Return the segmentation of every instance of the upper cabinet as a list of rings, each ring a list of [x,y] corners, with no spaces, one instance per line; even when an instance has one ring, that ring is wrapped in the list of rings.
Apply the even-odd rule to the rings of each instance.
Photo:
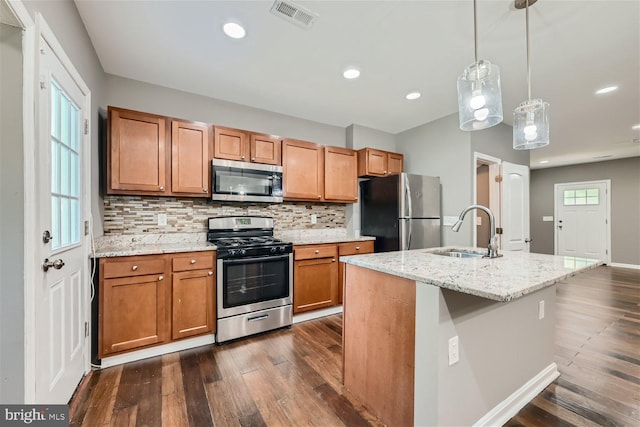
[[[268,164],[281,165],[281,149],[282,141],[279,137],[250,132],[242,130],[215,126],[214,135],[214,158]]]
[[[386,176],[403,172],[403,160],[404,158],[402,154],[390,152],[369,148],[358,150],[358,177]]]
[[[358,164],[356,151],[350,149],[335,147],[330,147],[324,146],[324,200],[334,202],[338,202],[353,203],[357,201],[358,190],[357,169]]]
[[[172,119],[166,117],[112,107],[109,108],[107,163],[107,194],[166,195],[197,197],[208,197],[209,191],[209,164],[212,141],[210,127],[205,124]]]
[[[172,176],[171,190],[173,194],[187,196],[208,196],[209,166],[211,138],[211,134],[209,125],[176,120],[172,120],[171,154]]]
[[[298,200],[321,201],[323,198],[323,182],[324,178],[323,161],[323,147],[316,144],[304,141],[289,139],[285,139],[282,144],[283,180],[283,198],[290,200]]]
[[[109,107],[108,112],[109,117],[107,161],[107,194],[170,194],[168,175],[170,159],[167,147],[168,136],[167,119],[161,116]]]

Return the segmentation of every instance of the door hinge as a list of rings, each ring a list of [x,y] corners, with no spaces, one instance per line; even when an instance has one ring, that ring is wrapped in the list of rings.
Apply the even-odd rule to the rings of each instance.
[[[605,249],[605,254],[608,255],[608,249]]]
[[[502,175],[496,175],[495,178],[495,182],[502,182],[503,178]]]
[[[495,234],[502,235],[503,233],[503,228],[501,227],[497,227],[495,232],[497,233]]]
[[[89,335],[89,326],[87,321],[85,321],[84,324],[85,333],[85,337],[88,337]]]
[[[88,119],[84,119],[84,135],[88,135],[89,131],[89,126]]]
[[[45,90],[46,89],[46,85],[45,81],[40,81],[40,88],[41,90]]]
[[[90,230],[89,229],[89,221],[84,221],[84,234],[85,236],[88,235]]]

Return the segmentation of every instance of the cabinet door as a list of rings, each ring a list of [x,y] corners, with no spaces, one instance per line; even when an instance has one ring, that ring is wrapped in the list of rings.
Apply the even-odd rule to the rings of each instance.
[[[318,201],[322,200],[323,190],[323,151],[321,146],[309,142],[294,140],[283,140],[283,198],[293,200],[313,200]]]
[[[164,275],[147,275],[103,280],[101,291],[100,330],[100,357],[161,343],[167,342],[167,307],[166,303],[167,287]]]
[[[397,153],[388,153],[387,172],[388,175],[394,174],[398,174],[403,172],[403,161],[404,155]]]
[[[359,241],[357,242],[342,243],[338,245],[338,249],[339,257],[344,256],[361,254],[374,253],[374,241]],[[344,263],[339,261],[339,272],[338,277],[339,281],[338,286],[338,304],[343,304],[344,282]]]
[[[177,339],[202,334],[214,332],[215,318],[214,310],[215,304],[215,293],[214,289],[215,281],[214,269],[208,270],[185,271],[173,274],[172,304],[172,338]]]
[[[214,129],[214,157],[222,159],[241,161],[249,161],[249,151],[248,136],[245,131],[215,126]]]
[[[167,174],[169,158],[169,153],[166,146],[167,138],[166,118],[160,116],[109,107],[108,145],[107,194],[169,194]]]
[[[357,175],[357,152],[349,149],[334,147],[324,147],[324,199],[328,201],[354,203],[357,201],[358,188]]]
[[[173,120],[171,144],[172,150],[172,181],[171,192],[177,195],[192,195],[198,197],[208,197],[209,178],[208,169],[209,160],[210,132],[208,125]]]
[[[336,258],[322,258],[297,261],[294,262],[294,313],[298,313],[315,309],[333,306],[337,304],[338,292],[337,288],[338,280],[338,265]]]
[[[358,151],[358,176],[387,176],[387,152],[380,150],[366,148]]]
[[[282,140],[278,137],[252,133],[250,136],[250,146],[251,162],[277,165],[281,165]]]

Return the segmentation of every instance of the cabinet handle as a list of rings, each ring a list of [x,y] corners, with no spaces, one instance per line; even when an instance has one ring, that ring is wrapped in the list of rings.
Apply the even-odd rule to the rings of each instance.
[[[195,258],[194,260],[193,258],[190,262],[191,264],[195,264],[196,262]]]
[[[164,191],[164,186],[160,186],[159,189],[160,191]]]
[[[332,262],[336,262],[336,259],[334,258],[333,257]]]
[[[132,268],[133,271],[137,271],[138,270],[138,266],[137,265],[133,265]]]
[[[162,276],[159,276],[158,280],[161,281],[164,279],[164,276],[160,275]]]
[[[210,276],[214,275],[213,274],[213,271],[209,271],[208,274]]]
[[[315,250],[315,253],[318,254],[320,253],[320,250]]]
[[[355,248],[356,250],[360,250],[360,246],[356,246]]]

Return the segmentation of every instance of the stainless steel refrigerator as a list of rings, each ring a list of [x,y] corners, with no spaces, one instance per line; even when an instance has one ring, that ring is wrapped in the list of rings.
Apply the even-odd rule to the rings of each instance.
[[[387,177],[373,178],[360,182],[361,234],[376,237],[374,245],[376,252],[381,252],[436,247],[441,246],[441,211],[440,178],[402,173]]]

